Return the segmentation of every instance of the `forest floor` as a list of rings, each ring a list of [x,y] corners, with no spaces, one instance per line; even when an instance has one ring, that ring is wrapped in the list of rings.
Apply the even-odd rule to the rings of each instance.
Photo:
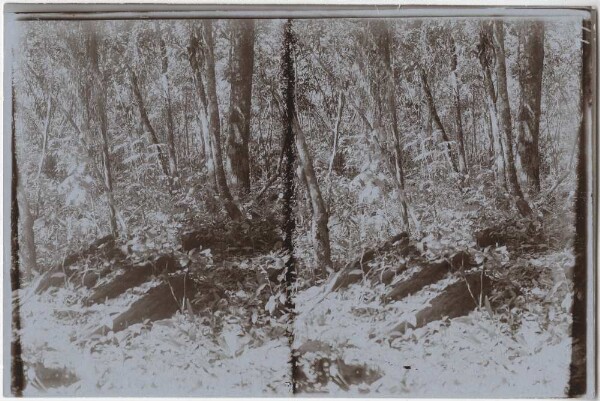
[[[520,287],[519,294],[503,305],[480,302],[470,313],[450,319],[446,317],[414,329],[398,330],[398,322],[414,322],[418,313],[460,277],[450,274],[399,300],[390,302],[383,297],[391,284],[364,278],[343,289],[332,291],[332,279],[299,288],[295,297],[294,342],[303,379],[302,392],[343,395],[366,394],[387,396],[460,397],[553,397],[563,395],[567,384],[570,358],[570,291],[569,272],[574,262],[571,249],[546,248],[534,251],[517,248],[492,246],[478,252],[494,270],[528,284]],[[97,395],[176,396],[291,395],[290,350],[286,333],[287,316],[279,310],[285,299],[273,283],[258,281],[252,289],[225,290],[225,295],[205,314],[192,313],[184,308],[171,318],[134,324],[120,331],[97,332],[99,327],[111,326],[112,320],[161,281],[155,278],[103,303],[85,306],[83,302],[94,290],[70,285],[36,295],[33,284],[21,290],[22,336],[27,382],[24,395]],[[232,257],[214,263],[237,269],[258,270],[282,263],[280,253],[270,253]],[[383,273],[388,268],[404,261],[398,250],[393,248],[369,261],[375,272]],[[394,276],[391,285],[408,280],[423,267],[413,266]]]

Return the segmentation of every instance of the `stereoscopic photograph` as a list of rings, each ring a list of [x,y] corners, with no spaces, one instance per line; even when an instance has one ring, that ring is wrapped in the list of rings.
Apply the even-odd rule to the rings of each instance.
[[[4,83],[4,395],[9,396],[166,396],[483,397],[506,398],[594,396],[594,207],[596,14],[594,9],[382,7],[223,7],[153,12],[125,8],[96,13],[89,4],[71,12],[29,9],[5,12]]]

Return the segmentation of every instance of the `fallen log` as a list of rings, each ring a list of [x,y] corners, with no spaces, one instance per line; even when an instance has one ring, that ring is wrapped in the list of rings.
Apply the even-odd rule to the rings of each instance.
[[[158,259],[139,266],[129,266],[123,269],[123,273],[117,276],[111,281],[100,286],[86,299],[84,300],[84,304],[89,306],[93,304],[102,303],[106,300],[115,298],[122,294],[129,289],[136,287],[150,280],[152,276],[157,276],[163,272],[174,273],[180,268],[180,264],[173,255],[162,255]]]
[[[453,255],[437,262],[431,263],[426,265],[419,271],[407,279],[398,283],[393,286],[391,292],[384,298],[388,301],[398,301],[423,289],[425,286],[433,284],[445,277],[449,273],[468,269],[477,265],[471,255],[465,251],[459,251]]]
[[[143,296],[131,305],[129,309],[118,316],[113,321],[113,332],[121,331],[136,323],[151,322],[169,318],[187,304],[196,313],[213,310],[225,296],[225,291],[212,280],[194,280],[187,274],[179,274],[174,276],[165,277],[162,283],[152,288]]]
[[[380,255],[397,247],[402,256],[406,256],[411,252],[417,251],[409,243],[409,238],[407,233],[403,232],[393,237],[377,248],[367,250],[362,254],[360,258],[348,264],[336,274],[331,291],[345,288],[360,281],[364,275],[368,273],[371,269],[368,263]]]
[[[418,312],[416,316],[416,323],[402,322],[395,327],[392,331],[403,333],[409,328],[417,329],[424,326],[434,321],[440,320],[445,317],[454,318],[466,315],[480,305],[480,301],[491,294],[494,281],[485,274],[481,272],[475,272],[464,275],[455,283],[450,285],[440,294],[430,302],[430,306]]]
[[[445,260],[441,261],[424,266],[421,270],[409,278],[394,285],[389,293],[386,297],[386,301],[398,301],[423,289],[425,286],[430,285],[442,279],[445,275],[451,271],[451,264]]]
[[[62,286],[73,276],[78,273],[77,269],[72,268],[73,265],[84,260],[108,261],[119,262],[124,260],[126,256],[118,247],[114,238],[112,235],[108,235],[95,241],[86,248],[77,252],[71,254],[64,258],[62,262],[52,267],[46,272],[36,288],[35,292],[39,294],[47,290],[52,287],[58,287]],[[96,274],[96,280],[92,277],[88,277],[82,284],[93,286],[95,282],[100,274]],[[83,278],[83,271],[81,273]]]
[[[185,273],[174,277],[170,277],[157,286],[152,288],[141,298],[133,303],[128,310],[122,313],[113,320],[113,331],[118,332],[134,324],[149,321],[154,321],[169,318],[182,307],[183,300],[193,298],[195,294],[195,288],[194,283]]]

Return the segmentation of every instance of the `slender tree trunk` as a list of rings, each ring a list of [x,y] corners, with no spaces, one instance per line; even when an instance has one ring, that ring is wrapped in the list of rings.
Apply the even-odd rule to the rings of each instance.
[[[142,96],[140,91],[137,76],[132,70],[130,73],[132,90],[138,107],[142,124],[148,133],[148,137],[150,144],[156,147],[159,164],[165,176],[170,180],[170,176],[167,157],[166,159],[162,148],[163,144],[159,143],[158,136],[149,119]]]
[[[333,265],[331,259],[331,255],[328,223],[329,217],[326,205],[323,199],[304,134],[297,117],[295,105],[295,74],[293,56],[293,49],[294,39],[291,25],[288,21],[285,30],[285,45],[283,59],[285,79],[287,83],[284,115],[292,125],[297,153],[306,182],[307,191],[309,196],[312,210],[312,231],[315,262],[320,270],[325,273],[333,271]]]
[[[397,110],[395,96],[395,82],[393,77],[391,48],[392,38],[388,25],[385,21],[379,21],[370,24],[371,33],[375,41],[376,49],[376,53],[371,55],[371,60],[376,76],[374,77],[375,81],[371,88],[372,94],[377,105],[375,115],[374,127],[386,127],[385,121],[387,120],[391,126],[391,130],[393,145],[394,164],[392,169],[397,187],[401,208],[403,222],[407,230],[409,226],[409,210],[406,198],[403,165],[403,157],[397,118]],[[385,153],[382,148],[383,157],[386,157]]]
[[[166,45],[161,33],[159,23],[156,21],[156,30],[159,37],[159,44],[161,56],[161,83],[166,110],[167,118],[167,133],[166,137],[167,143],[167,149],[169,169],[169,175],[171,178],[173,184],[177,181],[178,173],[177,166],[174,127],[174,122],[172,109],[170,88],[168,75],[169,71],[169,64]]]
[[[458,145],[458,169],[462,174],[466,174],[468,168],[467,164],[464,140],[464,133],[462,121],[460,90],[460,84],[457,71],[458,67],[458,56],[455,41],[451,36],[451,47],[452,51],[451,60],[451,70],[455,100],[456,118],[456,129]]]
[[[507,177],[509,185],[510,193],[517,198],[517,206],[522,215],[529,215],[531,211],[530,207],[524,199],[518,179],[513,155],[511,109],[510,108],[507,84],[505,55],[504,50],[504,26],[502,21],[494,21],[493,29],[494,33],[493,35],[495,47],[496,61],[495,67],[496,71],[497,85],[498,92],[496,106],[497,104],[499,129],[503,140],[503,151],[505,156]]]
[[[238,195],[250,193],[250,172],[249,149],[252,89],[252,80],[254,64],[254,20],[248,19],[246,20],[231,20],[229,24],[230,28],[231,47],[230,54],[231,84],[230,100],[229,129],[227,139],[227,168],[230,174],[232,187]]]
[[[299,124],[297,117],[294,117],[293,125],[294,129],[296,149],[302,168],[306,182],[312,210],[312,228],[315,259],[319,267],[324,273],[333,271],[331,256],[328,223],[329,217],[326,205],[322,197],[318,182],[304,134]]]
[[[519,35],[520,58],[519,63],[519,81],[521,92],[518,119],[517,156],[517,164],[521,179],[529,193],[534,194],[540,192],[540,165],[539,142],[539,131],[541,111],[542,81],[544,58],[544,21],[532,21],[522,25]]]
[[[328,210],[330,210],[331,204],[331,193],[332,189],[331,176],[336,156],[338,151],[340,136],[340,129],[342,116],[345,100],[344,92],[341,89],[338,95],[338,102],[336,114],[336,118],[333,129],[333,143],[332,150],[329,162],[327,174],[327,196]]]
[[[215,173],[221,199],[228,214],[234,220],[239,220],[243,219],[243,215],[234,201],[230,191],[224,169],[220,138],[221,132],[220,116],[216,88],[214,48],[212,20],[203,20],[202,25],[204,42],[205,46],[204,53],[206,88],[206,94],[208,121],[208,131],[210,132],[211,148],[215,169]]]
[[[446,144],[446,149],[444,153],[450,164],[453,170],[458,173],[459,169],[456,159],[453,153],[449,138],[441,120],[437,111],[432,93],[428,83],[427,73],[421,65],[419,68],[422,83],[429,110],[433,118],[434,123],[440,132],[443,140]]]
[[[99,66],[98,41],[95,24],[89,24],[88,30],[87,53],[91,68],[92,79],[90,86],[97,115],[102,143],[102,161],[105,191],[107,196],[109,211],[109,220],[111,232],[116,239],[118,235],[115,201],[113,193],[113,184],[111,164],[109,149],[108,126],[106,107],[106,93],[103,87],[103,79]]]

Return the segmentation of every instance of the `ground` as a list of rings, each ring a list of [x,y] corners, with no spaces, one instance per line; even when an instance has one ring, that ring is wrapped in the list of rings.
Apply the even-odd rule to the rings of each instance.
[[[304,391],[339,395],[366,394],[389,396],[456,397],[554,397],[563,395],[568,381],[570,354],[570,296],[568,274],[574,260],[569,250],[513,257],[512,269],[528,267],[538,272],[533,285],[525,290],[510,310],[493,310],[483,304],[466,316],[432,322],[423,327],[401,333],[393,330],[398,322],[414,320],[414,314],[458,278],[449,276],[400,301],[384,303],[385,285],[364,280],[343,290],[330,292],[330,281],[300,290],[295,298],[294,349],[312,342],[324,344],[329,359],[365,367],[373,375],[371,380],[343,381],[327,380]],[[199,316],[180,311],[170,319],[133,325],[118,333],[92,334],[97,327],[107,324],[149,288],[157,283],[156,279],[103,304],[84,307],[80,302],[89,289],[60,288],[37,296],[30,287],[22,290],[23,342],[28,382],[24,395],[203,395],[291,395],[290,351],[282,318],[265,312],[235,311],[234,305],[223,314],[217,330]],[[299,358],[300,367],[310,378],[310,364],[323,354],[322,349],[309,347]],[[245,294],[229,294],[232,300]]]

